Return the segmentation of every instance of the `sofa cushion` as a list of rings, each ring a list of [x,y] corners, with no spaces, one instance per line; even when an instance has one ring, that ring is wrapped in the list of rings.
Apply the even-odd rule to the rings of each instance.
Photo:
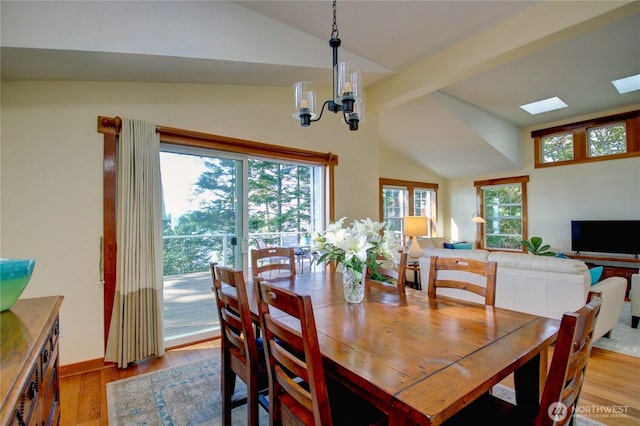
[[[603,266],[597,266],[599,267],[594,267],[589,269],[590,276],[591,280],[591,285],[598,283],[603,272]]]
[[[462,249],[466,250],[470,250],[474,248],[472,243],[462,242],[459,243],[455,243],[453,244],[453,248],[457,250],[462,250]]]
[[[489,252],[485,250],[477,249],[479,250],[467,250],[465,249],[453,250],[442,248],[427,248],[423,250],[423,257],[425,257],[427,262],[430,262],[429,257],[434,256],[451,258],[453,257],[474,259],[486,262],[489,256]]]
[[[569,273],[578,273],[583,274],[589,271],[584,262],[574,259],[566,259],[544,256],[538,256],[530,254],[505,252],[493,252],[489,254],[489,261],[496,261],[500,267],[506,267],[518,269],[543,270],[554,272]]]
[[[418,242],[422,249],[431,248],[443,248],[446,240],[446,238],[442,237],[419,237]]]
[[[419,245],[422,249],[429,248],[434,248],[433,243],[430,238],[426,237],[417,237],[417,240]]]

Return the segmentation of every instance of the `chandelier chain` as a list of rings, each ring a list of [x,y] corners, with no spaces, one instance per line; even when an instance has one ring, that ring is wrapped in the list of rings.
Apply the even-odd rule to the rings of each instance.
[[[337,27],[336,10],[337,12],[336,0],[334,0],[333,3],[333,24],[332,28],[331,37],[333,39],[338,39],[339,37],[339,32]]]

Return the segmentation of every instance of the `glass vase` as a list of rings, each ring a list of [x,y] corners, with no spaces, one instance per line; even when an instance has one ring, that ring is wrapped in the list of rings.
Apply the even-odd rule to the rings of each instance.
[[[346,302],[356,304],[361,303],[364,297],[364,284],[363,279],[364,273],[358,272],[351,268],[343,267],[342,278],[343,276],[343,285],[344,295]]]

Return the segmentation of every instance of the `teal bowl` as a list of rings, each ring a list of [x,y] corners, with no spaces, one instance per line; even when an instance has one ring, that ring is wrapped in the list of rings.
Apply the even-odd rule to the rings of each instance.
[[[0,258],[0,311],[5,311],[9,309],[21,295],[30,279],[35,265],[35,260],[25,259],[16,259]]]

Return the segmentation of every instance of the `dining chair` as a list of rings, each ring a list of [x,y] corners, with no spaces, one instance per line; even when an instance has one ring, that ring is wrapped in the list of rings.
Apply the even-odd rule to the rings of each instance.
[[[258,249],[266,248],[267,246],[267,245],[264,240],[265,239],[259,238],[261,237],[256,237],[255,240],[256,245]]]
[[[432,256],[430,260],[430,269],[428,287],[428,298],[436,298],[438,288],[456,289],[473,293],[483,297],[485,305],[495,306],[496,279],[497,271],[497,262],[485,262],[473,259],[459,258],[448,258]],[[440,274],[446,271],[448,276],[442,279]],[[484,286],[480,284],[475,281],[484,281]],[[471,276],[475,278],[472,282]]]
[[[408,255],[405,251],[400,251],[400,256],[397,265],[391,265],[390,262],[383,262],[380,269],[378,273],[384,277],[384,281],[395,285],[399,288],[404,288],[406,283],[406,270]]]
[[[529,425],[544,426],[573,424],[575,410],[584,379],[593,341],[593,334],[602,302],[600,295],[590,293],[587,304],[576,311],[563,314],[549,370],[538,409],[528,411],[495,396],[485,394],[446,422],[446,425],[462,425],[488,422],[493,425]]]
[[[304,259],[309,259],[311,263],[311,251],[309,246],[299,245],[299,238],[298,234],[283,234],[281,238],[282,238],[282,245],[285,247],[293,247],[294,251],[294,256],[298,263],[301,269],[301,273],[304,273]]]
[[[325,376],[310,295],[300,295],[286,289],[270,285],[258,276],[255,287],[257,296],[260,321],[264,336],[264,344],[268,367],[269,385],[270,424],[275,426],[284,425],[312,425],[317,426],[386,424],[386,417],[374,407]],[[272,307],[289,316],[271,316]]]
[[[278,272],[280,276],[290,276],[292,277],[296,275],[296,269],[294,253],[294,249],[290,247],[270,247],[263,249],[251,250],[252,276],[260,276],[269,271],[270,277],[272,272]]]
[[[222,371],[221,380],[223,425],[227,426],[231,424],[231,409],[247,403],[247,425],[252,426],[258,426],[259,404],[268,411],[268,401],[265,396],[268,389],[268,375],[266,367],[266,361],[261,341],[257,341],[250,315],[249,305],[244,278],[242,272],[212,263],[210,265],[216,299],[221,332]],[[237,376],[245,383],[247,389],[246,397],[233,398]]]

